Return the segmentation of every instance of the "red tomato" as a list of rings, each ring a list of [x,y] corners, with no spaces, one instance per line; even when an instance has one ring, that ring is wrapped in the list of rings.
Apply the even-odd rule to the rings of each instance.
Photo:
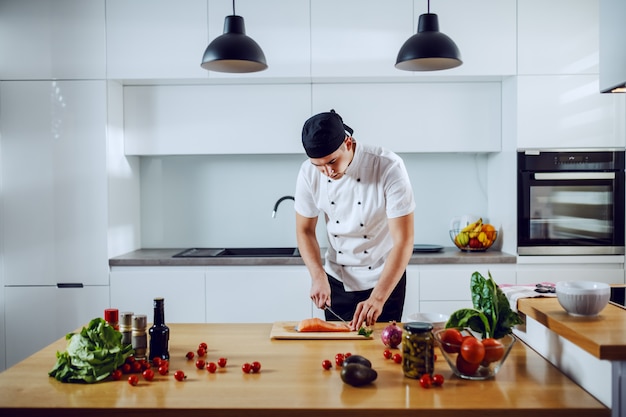
[[[443,331],[440,337],[442,344],[443,349],[448,353],[458,353],[461,345],[463,341],[463,336],[459,330],[454,328],[448,328]]]
[[[151,369],[145,369],[142,374],[145,380],[148,381],[152,381],[154,378],[154,371]]]
[[[495,339],[491,338],[482,339],[482,343],[485,348],[485,355],[483,361],[486,364],[498,361],[503,357],[504,353],[504,347],[502,343]]]
[[[187,351],[186,357],[188,360],[192,360],[193,359],[195,355],[194,352],[190,351],[188,353]]]
[[[260,372],[261,366],[260,362],[256,361],[253,361],[251,365],[251,370],[253,373],[257,373]]]
[[[152,364],[156,367],[158,368],[161,364],[162,362],[162,358],[158,357],[154,357],[152,360]]]
[[[215,373],[217,369],[217,364],[214,362],[209,362],[206,364],[206,368],[209,373]]]
[[[385,359],[391,359],[393,355],[391,351],[388,349],[386,349],[383,351],[383,355]]]
[[[195,366],[199,369],[204,369],[206,365],[206,364],[205,360],[201,359],[198,359],[195,364]]]
[[[117,369],[113,371],[111,375],[113,380],[120,380],[122,375],[122,371],[119,369]]]
[[[222,357],[220,358],[219,358],[217,363],[219,367],[225,367],[227,363],[227,358]]]
[[[430,375],[431,374],[424,374],[420,377],[419,381],[420,385],[424,388],[430,388],[432,384],[432,379]]]
[[[456,365],[457,369],[461,374],[466,375],[473,375],[478,369],[480,365],[479,363],[473,364],[468,362],[464,359],[463,358],[461,354],[458,354],[456,360]]]
[[[175,379],[178,381],[182,381],[187,378],[186,377],[186,376],[182,370],[177,370],[174,374]]]
[[[199,357],[202,357],[206,355],[206,350],[204,348],[200,347],[197,349],[197,353]]]
[[[199,348],[203,348],[205,351],[209,348],[208,347],[207,343],[203,342],[202,341],[199,345]]]
[[[133,386],[135,386],[138,384],[139,380],[137,375],[130,375],[128,378],[128,383]]]
[[[132,363],[131,368],[131,372],[138,373],[140,373],[142,370],[142,366],[140,362],[136,361]]]
[[[322,367],[326,370],[328,370],[332,368],[332,364],[330,360],[327,359],[322,361]]]
[[[122,365],[121,369],[124,374],[126,374],[130,373],[132,369],[130,364],[128,363],[126,363]]]
[[[395,363],[400,364],[402,361],[402,355],[398,353],[397,353],[393,355],[392,358]]]
[[[337,353],[335,357],[335,362],[338,367],[341,367],[343,364],[344,359],[345,361],[345,357],[343,353]]]
[[[167,375],[169,371],[169,370],[168,366],[162,365],[158,367],[158,373],[161,375]]]
[[[442,386],[444,382],[444,378],[443,375],[439,374],[434,374],[432,377],[432,382],[434,386]]]
[[[473,364],[480,364],[483,360],[485,356],[485,348],[481,341],[474,337],[468,337],[462,342],[461,347],[460,354],[463,358],[466,361]]]
[[[242,366],[242,371],[245,373],[250,373],[251,371],[251,364],[246,362]]]

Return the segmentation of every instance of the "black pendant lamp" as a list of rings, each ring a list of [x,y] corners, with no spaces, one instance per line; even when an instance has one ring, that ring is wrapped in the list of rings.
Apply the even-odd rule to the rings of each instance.
[[[428,2],[428,13],[420,15],[418,25],[418,32],[407,40],[400,49],[395,67],[401,70],[412,71],[430,71],[443,70],[457,67],[462,64],[460,52],[457,46],[451,38],[439,31],[438,15],[430,13],[430,0]]]
[[[268,68],[265,56],[259,45],[251,38],[245,35],[245,26],[243,17],[235,15],[235,0],[233,0],[233,15],[225,17],[224,28],[224,33],[213,40],[207,47],[204,53],[201,65],[202,68],[212,71],[232,73],[246,73],[262,71]]]

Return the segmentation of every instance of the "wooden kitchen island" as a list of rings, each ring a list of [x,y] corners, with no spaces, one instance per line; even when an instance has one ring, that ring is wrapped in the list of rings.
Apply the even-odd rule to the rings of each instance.
[[[502,417],[610,416],[610,410],[569,379],[556,368],[519,340],[496,378],[486,381],[467,381],[455,377],[439,353],[435,371],[444,375],[446,381],[442,387],[422,389],[417,381],[404,377],[400,365],[384,358],[379,324],[371,340],[270,340],[271,324],[171,324],[170,355],[170,374],[166,376],[157,375],[151,383],[140,378],[139,386],[130,386],[125,380],[100,382],[96,384],[67,384],[58,382],[47,374],[56,361],[55,352],[65,350],[66,342],[64,337],[0,374],[0,415],[57,416],[243,416],[409,416],[422,415],[431,417],[486,416]],[[379,378],[372,384],[358,389],[341,382],[339,369],[323,370],[321,364],[324,359],[334,360],[336,353],[362,354],[371,360]],[[195,368],[195,361],[185,360],[187,351],[195,351],[201,342],[209,344],[207,360],[216,361],[220,356],[228,359],[227,366],[214,374]],[[259,374],[243,374],[240,367],[244,362],[261,361],[262,368]],[[175,381],[172,374],[179,368],[189,376],[182,382]]]

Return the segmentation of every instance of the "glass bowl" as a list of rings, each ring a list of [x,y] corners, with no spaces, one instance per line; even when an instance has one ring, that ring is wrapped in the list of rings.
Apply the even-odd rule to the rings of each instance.
[[[490,338],[490,344],[485,347],[485,352],[483,360],[477,364],[471,364],[464,360],[460,353],[461,348],[461,344],[445,342],[442,338],[444,334],[448,329],[442,329],[434,332],[436,342],[440,349],[441,353],[456,376],[463,379],[474,380],[483,380],[495,377],[508,356],[512,347],[517,340],[514,335],[509,334],[495,341]],[[464,335],[471,335],[482,341],[480,337],[475,335],[468,329],[452,329],[460,331]]]
[[[459,250],[470,252],[478,252],[485,251],[491,247],[495,242],[497,238],[497,232],[493,226],[489,225],[483,225],[482,230],[476,231],[465,232],[460,229],[452,229],[449,231],[450,237],[452,241]]]

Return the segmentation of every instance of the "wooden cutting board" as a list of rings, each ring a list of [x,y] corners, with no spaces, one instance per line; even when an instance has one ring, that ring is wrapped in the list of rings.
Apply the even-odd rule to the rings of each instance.
[[[355,340],[360,339],[365,340],[372,339],[372,336],[366,337],[357,333],[357,331],[343,332],[299,332],[294,329],[299,322],[274,322],[270,334],[270,339],[278,339],[293,340],[297,339],[304,340]]]

